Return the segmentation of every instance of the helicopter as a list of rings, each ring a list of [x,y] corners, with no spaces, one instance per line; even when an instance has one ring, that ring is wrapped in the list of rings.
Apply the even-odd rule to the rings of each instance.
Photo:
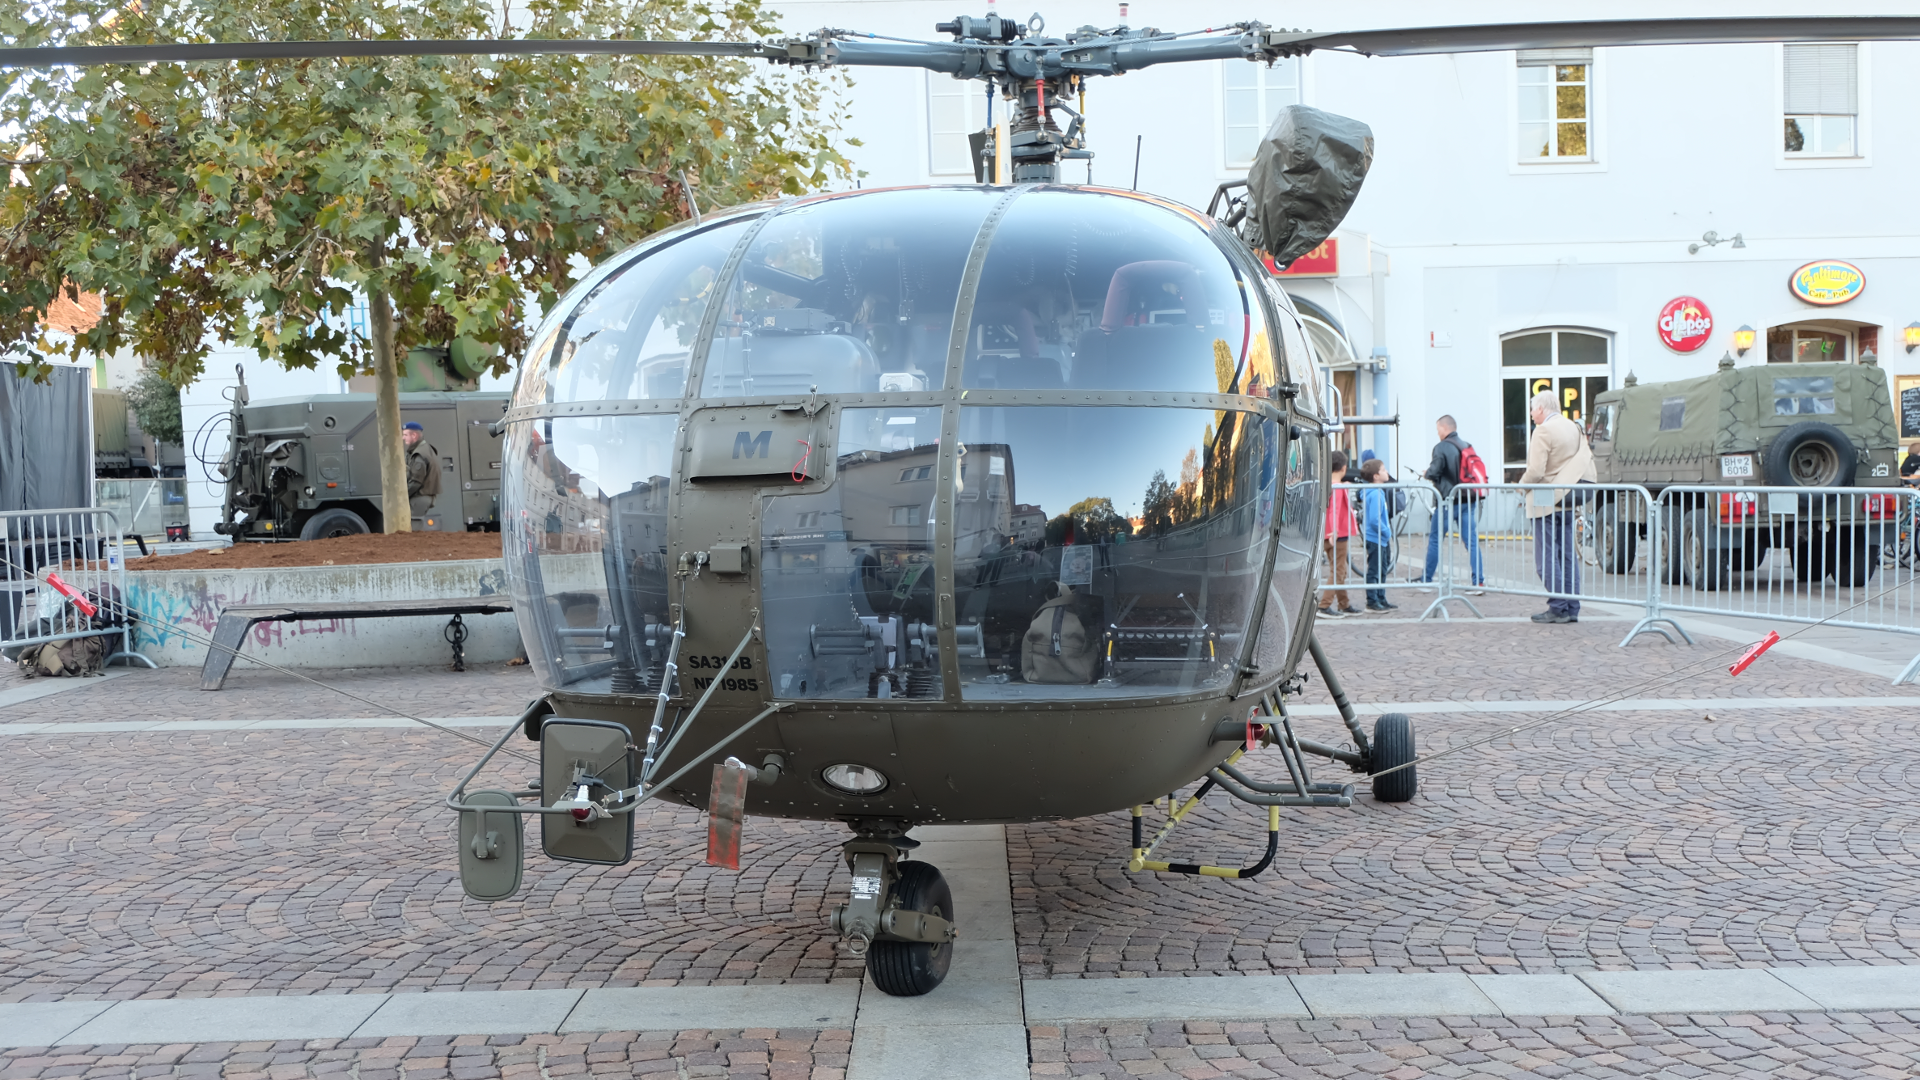
[[[543,852],[558,860],[618,866],[632,858],[636,807],[664,797],[710,814],[710,861],[736,866],[745,814],[844,822],[850,894],[829,925],[885,994],[925,995],[947,976],[956,932],[952,890],[937,868],[911,857],[920,825],[1031,822],[1131,811],[1130,870],[1247,879],[1273,864],[1282,807],[1351,807],[1356,785],[1313,779],[1309,757],[1370,777],[1375,800],[1404,802],[1418,791],[1413,721],[1394,712],[1363,728],[1314,632],[1320,543],[1329,495],[1329,414],[1299,316],[1262,261],[1284,266],[1332,233],[1358,194],[1373,152],[1365,124],[1295,105],[1281,114],[1244,186],[1223,184],[1207,213],[1144,193],[1063,183],[1060,163],[1090,154],[1073,98],[1085,81],[1167,63],[1230,59],[1261,63],[1324,49],[1385,56],[1574,46],[1920,38],[1920,17],[1629,19],[1312,33],[1247,22],[1194,33],[1087,27],[1048,37],[1043,22],[990,15],[939,22],[945,41],[905,41],[831,29],[770,42],[460,40],[212,43],[0,50],[0,66],[451,54],[609,53],[749,57],[797,67],[906,66],[992,84],[1010,110],[1005,132],[978,140],[976,184],[816,194],[692,215],[590,270],[539,322],[503,420],[503,552],[521,631],[544,691],[449,793],[464,888],[478,900],[508,899],[522,885],[525,818],[538,817]],[[1245,868],[1154,861],[1159,841],[1214,788],[1267,812],[1266,856]],[[1344,724],[1338,744],[1300,735],[1287,711],[1310,658]],[[516,791],[469,786],[516,735],[539,743],[541,774]],[[1260,780],[1240,762],[1259,749],[1276,752],[1285,780]],[[1165,823],[1149,841],[1145,810],[1165,799]]]

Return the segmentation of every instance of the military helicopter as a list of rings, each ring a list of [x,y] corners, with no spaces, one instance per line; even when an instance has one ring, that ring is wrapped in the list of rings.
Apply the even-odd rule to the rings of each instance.
[[[1085,80],[1178,61],[1275,59],[1329,48],[1380,56],[1567,46],[1920,38],[1920,17],[1623,20],[1314,33],[1244,23],[1196,33],[1086,26],[1064,36],[990,14],[937,24],[946,41],[904,41],[833,30],[764,43],[643,41],[324,41],[0,50],[0,66],[442,54],[610,53],[759,57],[781,65],[916,67],[993,84],[1011,109],[1005,146],[981,139],[979,185],[829,193],[707,213],[657,234],[590,271],[541,321],[504,419],[503,548],[524,639],[546,691],[450,793],[465,888],[482,901],[511,897],[523,878],[523,818],[536,814],[549,857],[617,866],[632,857],[635,808],[664,797],[710,812],[710,860],[736,865],[743,814],[845,822],[851,895],[830,922],[886,994],[924,995],[946,977],[956,932],[951,891],[938,869],[910,857],[919,824],[1060,820],[1132,808],[1131,870],[1250,878],[1273,862],[1281,807],[1351,806],[1355,786],[1312,779],[1309,756],[1370,776],[1375,799],[1404,802],[1416,793],[1413,723],[1392,713],[1364,731],[1312,633],[1331,427],[1301,322],[1255,252],[1283,265],[1329,236],[1357,195],[1373,151],[1365,125],[1296,105],[1277,121],[1244,188],[1223,185],[1209,214],[1142,193],[1062,184],[1060,162],[1088,154],[1073,96]],[[1158,840],[1214,787],[1267,811],[1267,856],[1245,869],[1153,861]],[[1343,746],[1299,736],[1286,712],[1310,656],[1344,717]],[[468,790],[477,775],[517,732],[540,744],[540,776],[521,790]],[[1258,747],[1276,751],[1285,780],[1261,781],[1238,762]],[[1147,842],[1143,808],[1165,797],[1166,824]]]

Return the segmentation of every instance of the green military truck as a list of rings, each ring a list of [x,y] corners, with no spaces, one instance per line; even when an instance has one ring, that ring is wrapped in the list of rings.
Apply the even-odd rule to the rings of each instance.
[[[1864,584],[1879,565],[1881,546],[1891,538],[1900,499],[1873,493],[1897,489],[1897,429],[1886,375],[1868,353],[1861,364],[1811,363],[1737,367],[1727,357],[1713,374],[1688,380],[1628,385],[1596,396],[1589,436],[1601,484],[1641,484],[1654,495],[1668,557],[1664,561],[1668,581],[1710,590],[1732,586],[1736,574],[1755,569],[1775,547],[1789,550],[1798,580]],[[1648,530],[1644,509],[1632,500],[1601,498],[1595,507],[1594,555],[1607,572],[1627,573]],[[1738,491],[1742,487],[1862,488],[1861,496]],[[1664,489],[1682,485],[1732,488],[1716,493],[1675,492],[1662,499]]]
[[[238,541],[304,540],[384,530],[375,395],[368,393],[302,396],[250,401],[243,382],[235,391],[228,449],[219,466],[225,483],[219,532]],[[400,394],[401,421],[418,421],[425,430],[422,446],[432,446],[442,471],[440,492],[426,517],[414,520],[413,528],[443,531],[498,531],[502,443],[491,427],[504,415],[508,393],[427,391]]]

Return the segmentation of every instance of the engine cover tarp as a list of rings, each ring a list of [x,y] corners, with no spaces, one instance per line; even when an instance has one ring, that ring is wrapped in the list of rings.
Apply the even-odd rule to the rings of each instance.
[[[1357,197],[1373,157],[1374,141],[1370,127],[1362,122],[1303,105],[1285,107],[1257,149],[1248,177],[1252,247],[1266,251],[1282,267],[1317,247],[1338,227]]]

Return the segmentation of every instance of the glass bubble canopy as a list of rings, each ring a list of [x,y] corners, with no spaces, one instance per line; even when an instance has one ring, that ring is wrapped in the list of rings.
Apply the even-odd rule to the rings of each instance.
[[[1319,540],[1319,471],[1309,443],[1288,440],[1261,401],[1313,378],[1304,337],[1250,253],[1203,214],[1144,196],[1093,189],[983,186],[854,192],[747,207],[661,233],[590,271],[546,316],[522,365],[503,452],[507,565],[530,655],[547,687],[590,693],[649,693],[658,687],[671,608],[687,588],[747,590],[765,639],[728,670],[696,674],[753,699],[1139,699],[1223,690],[1246,655],[1271,661],[1302,609]],[[697,587],[678,575],[689,552],[716,556]],[[702,604],[688,595],[690,635]]]

